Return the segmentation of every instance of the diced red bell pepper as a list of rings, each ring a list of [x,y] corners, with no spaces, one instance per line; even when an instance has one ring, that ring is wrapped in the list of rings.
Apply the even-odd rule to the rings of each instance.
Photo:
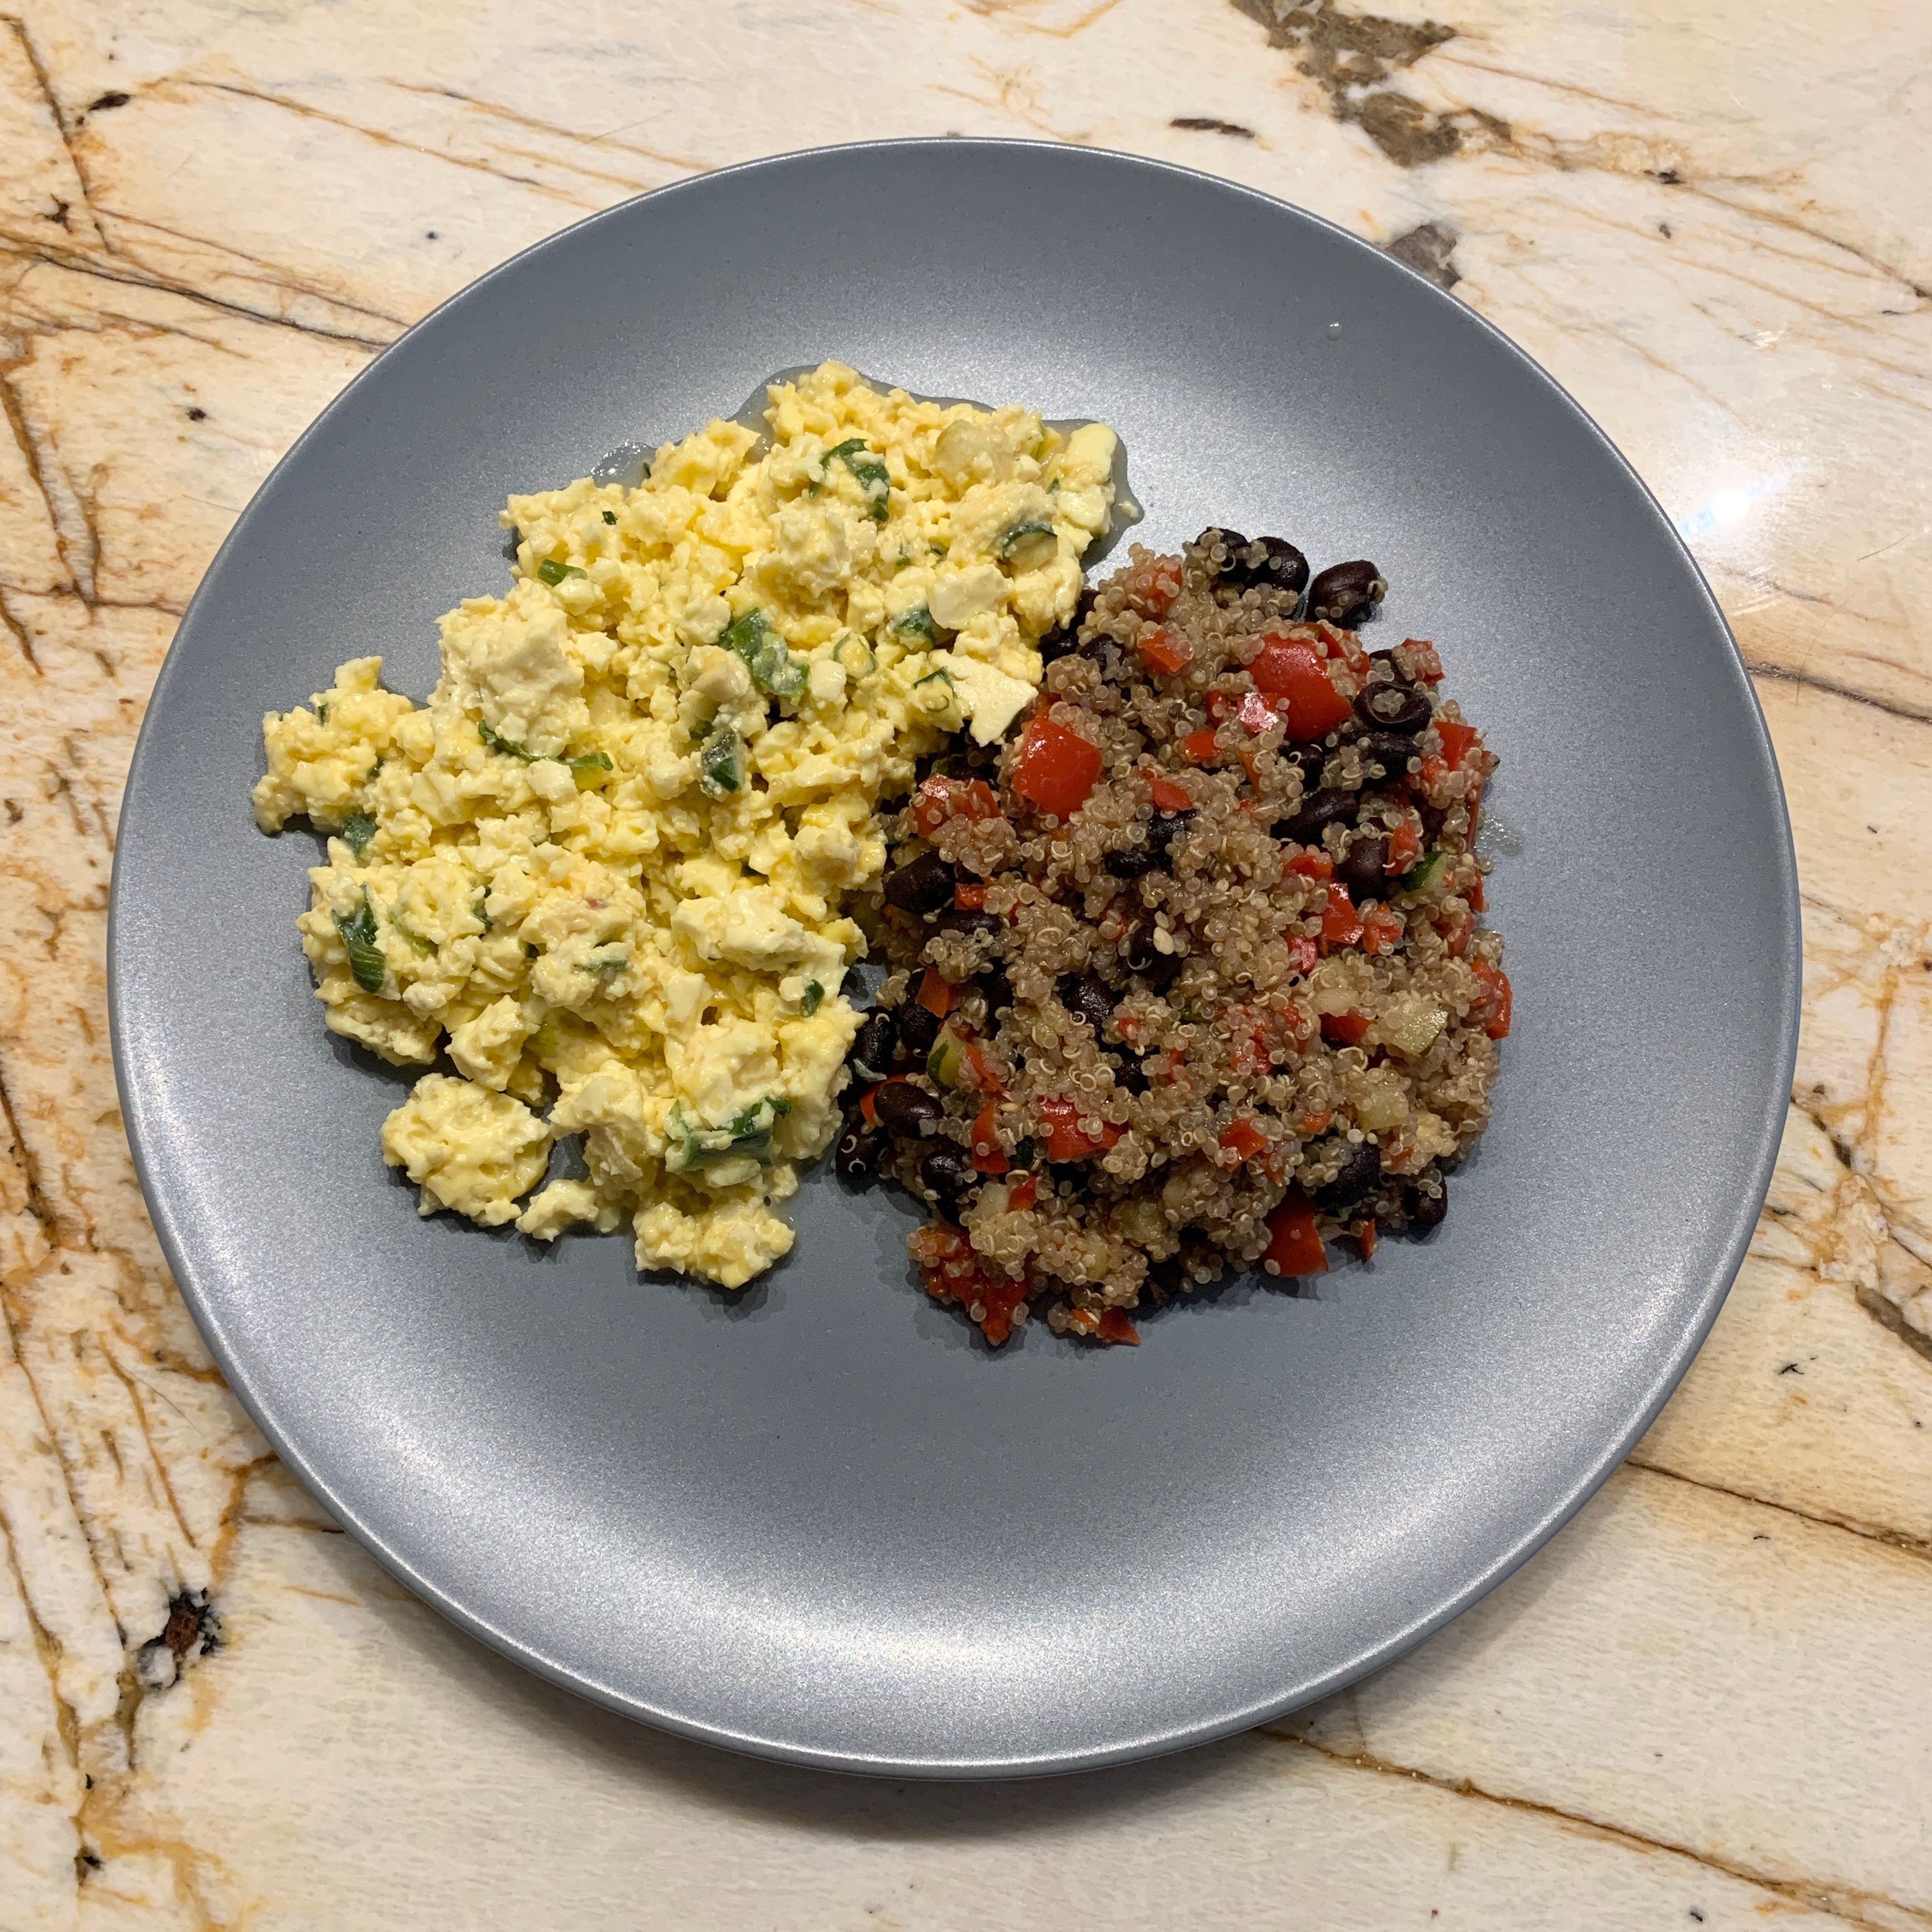
[[[1334,1045],[1346,1046],[1357,1045],[1366,1033],[1369,1024],[1366,1016],[1352,1011],[1338,1014],[1324,1014],[1320,1016],[1320,1030],[1324,1040]]]
[[[1413,818],[1406,818],[1388,836],[1384,858],[1384,869],[1389,878],[1398,878],[1413,868],[1422,856],[1424,848],[1420,826]]]
[[[994,1102],[988,1100],[975,1120],[971,1131],[971,1160],[975,1172],[994,1176],[1007,1172],[1010,1163],[999,1141],[994,1123]]]
[[[1444,674],[1442,664],[1432,643],[1411,638],[1405,640],[1402,648],[1409,656],[1414,676],[1420,681],[1433,683],[1440,681]]]
[[[1165,676],[1175,675],[1192,662],[1194,654],[1193,646],[1186,638],[1163,628],[1157,627],[1143,632],[1136,640],[1136,649],[1144,666],[1153,673]]]
[[[1322,943],[1324,950],[1355,946],[1364,934],[1363,923],[1352,902],[1347,888],[1337,882],[1330,882],[1326,888],[1326,904],[1322,914]]]
[[[1483,1018],[1484,1032],[1491,1040],[1499,1040],[1508,1036],[1511,1024],[1512,991],[1508,978],[1502,970],[1484,962],[1477,962],[1471,968],[1484,988],[1484,996],[1473,1012]]]
[[[1129,572],[1126,585],[1132,602],[1144,615],[1156,617],[1164,616],[1179,595],[1183,583],[1181,561],[1178,556],[1162,556]]]
[[[1182,786],[1151,769],[1144,773],[1150,801],[1158,811],[1177,813],[1192,808],[1192,796]]]
[[[1258,690],[1268,696],[1286,700],[1288,737],[1299,742],[1321,738],[1351,716],[1351,702],[1336,688],[1312,644],[1271,633],[1247,669]]]
[[[1452,770],[1462,766],[1472,747],[1479,742],[1479,734],[1475,728],[1459,721],[1438,718],[1435,721],[1434,728],[1442,740],[1444,758]]]
[[[987,889],[984,883],[957,884],[954,891],[955,910],[977,911],[985,909]]]
[[[1240,723],[1251,734],[1257,736],[1282,722],[1282,712],[1262,694],[1257,692],[1247,694],[1240,704],[1237,715]]]
[[[1282,1276],[1317,1275],[1328,1271],[1328,1257],[1317,1228],[1315,1208],[1305,1195],[1293,1189],[1265,1219],[1270,1238],[1263,1262],[1269,1273]]]
[[[1100,748],[1047,718],[1036,716],[1028,724],[1012,770],[1010,787],[1016,794],[1042,811],[1067,820],[1077,812],[1098,782],[1103,764]]]
[[[1037,1198],[1037,1178],[1034,1173],[1027,1171],[1010,1184],[1007,1201],[1008,1209],[1012,1211],[1024,1211],[1034,1208]]]
[[[1250,1120],[1238,1120],[1219,1136],[1219,1143],[1222,1148],[1234,1155],[1238,1161],[1245,1161],[1262,1152],[1270,1144],[1268,1139]]]
[[[1313,971],[1320,956],[1315,940],[1304,934],[1297,933],[1288,936],[1286,942],[1294,961],[1295,970],[1305,975]]]
[[[1036,1109],[1046,1130],[1045,1139],[1048,1159],[1058,1162],[1080,1160],[1114,1145],[1121,1137],[1124,1130],[1114,1124],[1103,1121],[1100,1137],[1090,1137],[1078,1124],[1082,1113],[1079,1104],[1069,1100],[1054,1098],[1038,1101]]]
[[[943,1022],[950,1012],[956,1000],[958,989],[940,974],[936,968],[928,966],[923,974],[917,995],[917,1004]]]
[[[1450,956],[1461,958],[1466,952],[1474,930],[1475,921],[1472,913],[1466,908],[1459,908],[1444,919],[1438,928]]]
[[[1204,728],[1184,737],[1179,742],[1183,754],[1190,762],[1198,765],[1209,765],[1217,762],[1220,754],[1214,729]]]
[[[1006,1091],[994,1063],[979,1042],[970,1040],[961,1040],[962,1062],[967,1077],[964,1083],[973,1090],[1004,1096]]]
[[[1118,1309],[1109,1308],[1100,1312],[1096,1339],[1105,1343],[1115,1345],[1138,1346],[1140,1337],[1125,1313]]]
[[[1014,1313],[1028,1294],[1027,1282],[1012,1279],[975,1253],[963,1231],[946,1222],[928,1222],[908,1238],[908,1248],[921,1268],[928,1294],[936,1300],[957,1301],[977,1323],[988,1342],[998,1346],[1010,1336]]]
[[[1297,850],[1288,862],[1287,870],[1301,877],[1318,881],[1330,880],[1334,875],[1334,861],[1326,852],[1310,848],[1304,848]]]
[[[1376,1222],[1371,1218],[1349,1223],[1349,1232],[1357,1241],[1362,1259],[1365,1262],[1372,1259],[1376,1248],[1378,1232]]]
[[[1378,904],[1366,908],[1361,914],[1363,928],[1362,950],[1372,956],[1391,952],[1406,935],[1406,922],[1402,916],[1388,906]]]
[[[936,775],[923,781],[916,796],[914,809],[915,823],[922,835],[931,838],[948,819],[957,817],[976,820],[988,820],[1000,816],[998,798],[991,785],[982,780],[959,781]]]
[[[1483,875],[1478,872],[1465,895],[1473,910],[1480,914],[1486,910],[1486,896]]]

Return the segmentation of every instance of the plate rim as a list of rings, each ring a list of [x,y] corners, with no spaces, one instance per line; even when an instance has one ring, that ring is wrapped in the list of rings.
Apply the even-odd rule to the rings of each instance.
[[[1749,668],[1708,581],[1674,521],[1616,443],[1560,382],[1487,317],[1373,243],[1296,202],[1207,171],[1118,149],[1036,139],[920,135],[790,149],[692,175],[598,209],[529,244],[454,291],[374,355],[324,405],[263,478],[202,573],[155,676],[123,784],[110,882],[106,966],[110,1043],[125,1133],[144,1204],[176,1287],[226,1383],[279,1459],[382,1568],[437,1612],[512,1661],[586,1701],[682,1738],[778,1762],[859,1775],[958,1780],[1042,1777],[1100,1769],[1207,1744],[1329,1696],[1399,1658],[1470,1608],[1546,1546],[1600,1490],[1666,1403],[1707,1337],[1741,1268],[1775,1167],[1796,1060],[1802,1001],[1802,914],[1795,848],[1783,777]],[[264,499],[394,350],[526,261],[599,224],[623,218],[635,207],[712,184],[854,154],[987,150],[1118,165],[1179,178],[1315,226],[1372,256],[1484,332],[1523,376],[1554,396],[1637,494],[1689,570],[1706,613],[1729,650],[1728,675],[1744,702],[1751,754],[1774,800],[1781,960],[1778,1052],[1784,1078],[1760,1126],[1750,1183],[1741,1192],[1720,1260],[1684,1329],[1622,1431],[1500,1555],[1432,1610],[1312,1681],[1240,1708],[1096,1748],[967,1759],[832,1751],[698,1720],[656,1706],[564,1664],[470,1609],[391,1546],[333,1489],[277,1424],[272,1394],[260,1388],[232,1348],[217,1308],[196,1280],[148,1138],[156,1130],[128,1064],[124,1007],[122,831],[148,763],[158,758],[154,722],[210,584],[232,550],[244,548]]]

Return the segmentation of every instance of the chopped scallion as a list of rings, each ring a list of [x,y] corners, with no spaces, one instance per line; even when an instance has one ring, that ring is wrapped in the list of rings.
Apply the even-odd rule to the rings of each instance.
[[[387,972],[387,961],[378,940],[376,920],[367,887],[364,887],[359,909],[351,919],[337,913],[332,915],[336,929],[347,953],[352,974],[357,986],[365,992],[376,992],[382,989]]]

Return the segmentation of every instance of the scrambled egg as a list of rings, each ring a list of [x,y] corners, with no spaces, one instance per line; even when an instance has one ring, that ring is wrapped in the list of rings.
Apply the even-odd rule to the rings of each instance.
[[[332,836],[299,928],[330,1028],[398,1064],[453,1066],[426,1074],[382,1127],[382,1154],[419,1185],[424,1214],[446,1209],[548,1240],[573,1226],[632,1228],[638,1262],[738,1287],[789,1250],[793,1233],[774,1210],[836,1132],[845,1055],[860,1020],[840,990],[865,941],[842,905],[878,881],[886,856],[874,808],[910,784],[915,760],[968,727],[982,743],[1001,736],[1040,684],[1039,637],[1073,610],[1084,550],[1109,522],[1115,437],[1097,423],[1061,434],[1020,406],[943,406],[872,388],[834,362],[768,391],[766,437],[724,420],[658,452],[637,488],[591,481],[510,500],[501,520],[520,538],[508,593],[467,599],[441,620],[441,676],[424,707],[382,688],[380,658],[351,659],[310,705],[264,719],[267,770],[253,793],[257,823],[272,832],[298,814]],[[581,1171],[546,1180],[555,1142],[578,1137]]]

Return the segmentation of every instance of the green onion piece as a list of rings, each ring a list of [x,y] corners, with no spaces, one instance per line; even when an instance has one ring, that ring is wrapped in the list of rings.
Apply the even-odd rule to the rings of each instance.
[[[387,972],[387,961],[378,940],[376,920],[367,887],[364,888],[359,910],[350,919],[338,914],[332,915],[336,929],[347,953],[352,976],[358,986],[366,992],[376,992],[382,989]]]
[[[539,754],[532,753],[520,746],[504,739],[485,722],[478,720],[478,732],[481,740],[490,751],[513,758],[526,764],[536,762]]]
[[[350,847],[358,863],[364,859],[368,848],[377,831],[376,822],[370,814],[360,811],[352,814],[344,821],[339,834]]]
[[[733,621],[719,636],[719,645],[738,654],[747,666],[756,687],[767,694],[784,698],[796,698],[804,688],[807,674],[803,663],[791,656],[782,636],[772,628],[760,610],[752,609]]]
[[[620,970],[628,965],[628,954],[620,949],[614,952],[592,956],[581,963],[581,970],[594,975]]]
[[[590,789],[594,786],[598,776],[613,769],[612,760],[608,754],[601,752],[592,752],[565,760],[579,790]]]
[[[554,560],[546,559],[540,561],[536,568],[536,574],[544,583],[553,586],[560,584],[566,577],[586,578],[588,573],[579,567],[561,563]]]
[[[488,913],[486,903],[487,894],[479,894],[472,906],[472,915],[480,922],[484,932],[487,934],[494,927],[494,921]]]
[[[318,723],[325,725],[328,723],[331,710],[326,701],[317,701],[315,715]]]
[[[824,988],[817,980],[808,980],[800,1000],[800,1010],[804,1016],[809,1017],[815,1014],[824,998]]]
[[[889,518],[890,476],[886,465],[877,454],[869,451],[862,438],[854,437],[827,451],[826,461],[842,460],[868,497],[868,513],[874,521],[883,523]]]
[[[998,555],[1004,561],[1017,562],[1022,568],[1037,568],[1036,564],[1028,562],[1025,558],[1043,551],[1045,544],[1057,544],[1057,535],[1052,525],[1035,522],[1021,524],[1006,532],[998,544]]]
[[[922,604],[906,612],[892,622],[890,628],[896,634],[916,638],[929,645],[936,645],[939,640],[938,628],[927,607]]]
[[[699,751],[700,787],[706,796],[718,801],[742,790],[746,777],[746,751],[742,741],[730,726],[720,724],[705,739]]]
[[[607,508],[602,512],[602,520],[606,525],[614,526],[617,522],[618,519],[616,513]]]

